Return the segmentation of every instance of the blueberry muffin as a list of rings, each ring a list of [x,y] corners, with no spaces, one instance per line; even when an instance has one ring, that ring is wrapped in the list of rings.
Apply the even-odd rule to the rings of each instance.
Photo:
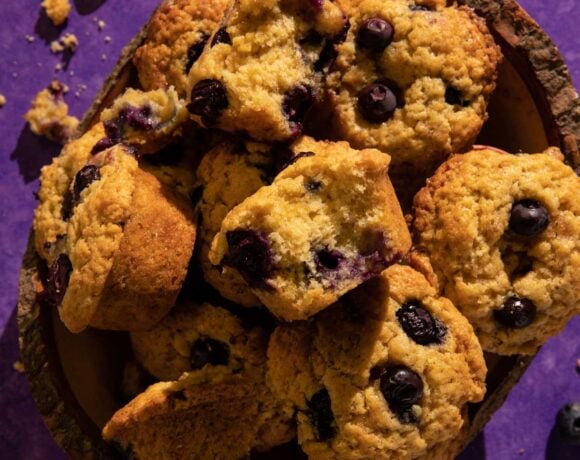
[[[63,144],[75,135],[79,121],[77,118],[68,114],[68,106],[64,100],[64,94],[69,90],[66,86],[57,81],[52,81],[48,87],[38,93],[32,103],[32,107],[27,112],[24,117],[29,124],[31,130],[35,135],[44,136],[53,141]]]
[[[343,39],[348,22],[340,8],[330,0],[266,0],[258,2],[254,0],[235,0],[220,27],[212,36],[208,45],[189,75],[189,110],[196,121],[231,132],[242,133],[260,141],[283,141],[296,137],[302,130],[304,116],[314,101],[320,96],[323,75],[334,59],[336,44]]]
[[[263,187],[229,212],[222,223],[220,231],[213,240],[209,258],[212,264],[234,268],[240,274],[250,289],[274,315],[284,320],[304,319],[327,307],[345,293],[375,275],[405,255],[410,246],[410,237],[401,211],[388,177],[389,156],[375,150],[353,150],[344,142],[318,142],[305,137],[291,147],[297,154],[290,165],[281,171],[270,186]]]
[[[173,0],[163,2],[154,14],[149,22],[146,39],[143,45],[136,50],[133,61],[137,69],[140,84],[146,90],[163,89],[173,85],[181,98],[185,98],[187,91],[187,76],[192,66],[197,60],[210,36],[221,20],[230,0]]]
[[[91,157],[91,152],[94,146],[105,134],[103,123],[97,123],[79,138],[68,143],[64,146],[59,156],[55,157],[51,164],[43,167],[40,176],[40,188],[38,193],[39,203],[35,211],[33,224],[36,252],[50,265],[63,249],[72,204],[70,189],[75,176]]]
[[[453,157],[442,165],[414,200],[415,211],[413,228],[417,252],[432,268],[441,290],[470,320],[485,350],[501,354],[532,354],[551,336],[557,333],[574,314],[580,313],[580,202],[580,180],[570,168],[550,154],[503,154],[493,150],[480,150]]]
[[[188,118],[185,104],[172,86],[165,90],[157,90],[146,92],[130,88],[114,101],[111,107],[101,112],[101,120],[105,127],[106,135],[95,148],[95,152],[119,143],[123,143],[132,146],[141,154],[145,154],[157,152],[181,134],[181,126]]]
[[[262,328],[249,326],[225,309],[207,304],[182,304],[153,329],[145,332],[131,333],[131,339],[136,357],[147,370],[157,378],[172,382],[154,385],[124,408],[115,414],[104,430],[105,439],[114,439],[125,448],[130,447],[136,458],[245,458],[251,450],[265,451],[291,440],[295,435],[293,406],[276,398],[265,383],[266,355],[268,335]],[[175,442],[179,442],[179,456],[173,451]]]
[[[131,341],[137,361],[152,375],[162,381],[176,380],[185,372],[198,371],[206,381],[222,380],[227,375],[242,374],[255,378],[261,376],[267,339],[266,332],[259,328],[247,328],[236,316],[224,309],[206,303],[200,305],[180,304],[167,316],[150,330],[131,333]]]
[[[163,318],[173,305],[185,277],[195,238],[195,228],[192,205],[183,197],[161,183],[152,175],[140,169],[131,149],[120,143],[93,156],[76,173],[69,189],[64,192],[64,198],[54,197],[62,191],[57,188],[47,189],[41,196],[41,209],[45,200],[57,205],[68,201],[66,216],[62,216],[64,241],[60,252],[50,264],[46,286],[46,299],[54,305],[58,305],[61,319],[70,331],[79,332],[89,325],[98,328],[128,330],[149,328]]]
[[[311,323],[299,322],[278,327],[271,338],[268,351],[268,381],[278,396],[292,401],[298,409],[298,441],[310,458],[339,459],[385,459],[454,458],[456,439],[462,428],[466,403],[480,401],[484,396],[486,367],[481,348],[470,324],[447,299],[437,296],[436,291],[421,274],[407,266],[393,265],[380,276],[346,295],[337,304],[321,313]]]
[[[199,239],[199,262],[202,268],[205,280],[218,290],[222,296],[243,306],[252,307],[261,305],[260,301],[248,288],[241,275],[235,270],[227,266],[217,266],[211,263],[208,257],[212,242],[228,212],[262,187],[272,182],[276,161],[269,146],[255,143],[226,141],[217,146],[205,155],[197,172],[200,184],[204,188],[198,208],[200,214]]]
[[[406,0],[373,0],[347,1],[345,1],[351,24],[346,40],[338,46],[338,56],[332,73],[328,79],[330,99],[340,137],[358,148],[376,148],[392,156],[392,174],[405,177],[405,182],[418,176],[424,178],[450,154],[462,150],[472,143],[485,121],[487,100],[494,89],[500,52],[482,19],[467,7],[445,6],[445,1],[413,2]]]
[[[129,458],[171,460],[178,458],[190,458],[235,459],[248,458],[252,451],[265,451],[292,438],[294,433],[289,421],[291,414],[284,411],[264,385],[260,386],[238,375],[220,382],[208,383],[198,383],[196,374],[192,372],[178,381],[157,383],[151,386],[127,405],[115,413],[103,430],[103,436],[106,441],[114,442]]]

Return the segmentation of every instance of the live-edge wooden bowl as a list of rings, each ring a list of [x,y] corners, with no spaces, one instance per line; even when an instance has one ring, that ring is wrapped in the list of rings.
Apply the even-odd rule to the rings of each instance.
[[[128,347],[126,334],[89,330],[79,334],[70,334],[62,324],[55,309],[48,308],[39,302],[41,262],[35,252],[32,233],[21,269],[18,314],[21,355],[37,406],[55,440],[71,458],[96,459],[113,458],[117,453],[101,439],[101,428],[119,406],[117,392]],[[501,148],[513,152],[539,152],[550,146],[559,146],[564,153],[568,164],[578,172],[580,168],[580,102],[562,57],[549,37],[514,0],[462,0],[486,20],[505,56],[499,71],[498,87],[489,104],[489,118],[477,142]],[[488,392],[484,401],[469,408],[469,423],[460,442],[464,445],[473,439],[500,406],[533,359],[521,356],[503,357],[487,354],[486,359],[489,371],[487,382]],[[84,131],[95,122],[101,110],[128,86],[135,83],[135,70],[131,62],[132,55],[145,37],[145,28],[124,50],[116,67],[81,123],[80,132]],[[295,456],[288,450],[284,456],[291,459]],[[280,458],[280,451],[271,458]]]

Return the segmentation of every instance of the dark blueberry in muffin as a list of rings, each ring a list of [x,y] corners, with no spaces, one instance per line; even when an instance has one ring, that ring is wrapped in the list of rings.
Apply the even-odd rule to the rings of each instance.
[[[71,274],[73,269],[72,264],[68,256],[64,254],[60,254],[51,265],[48,272],[46,287],[46,297],[49,303],[53,306],[59,306],[62,302],[68,286]]]
[[[387,368],[380,377],[379,385],[381,391],[391,410],[396,414],[399,419],[405,423],[411,423],[416,421],[416,417],[412,411],[412,406],[418,404],[422,400],[424,387],[423,382],[420,376],[412,370],[405,366],[399,365],[393,367]]]
[[[115,145],[116,144],[111,138],[107,137],[103,137],[94,145],[91,151],[91,154],[94,155]]]
[[[63,196],[63,201],[61,207],[61,211],[62,219],[66,221],[70,219],[74,206],[73,196],[70,190],[67,190]]]
[[[210,36],[206,34],[202,34],[199,41],[194,43],[188,48],[187,55],[187,59],[185,65],[185,74],[189,73],[190,70],[194,63],[198,60],[201,55],[206,44]]]
[[[240,229],[227,232],[226,237],[230,251],[224,259],[224,265],[230,266],[236,269],[250,286],[265,289],[269,287],[266,281],[271,277],[274,266],[273,259],[269,243],[265,234],[251,230]]]
[[[74,180],[73,191],[73,202],[77,204],[80,200],[80,195],[82,191],[92,183],[100,179],[100,175],[99,168],[95,165],[87,165],[77,172]]]
[[[543,232],[548,226],[550,222],[550,217],[548,211],[542,204],[537,201],[529,199],[525,199],[514,203],[511,210],[509,222],[509,229],[517,234],[525,236],[534,236]]]
[[[336,250],[330,250],[327,248],[319,250],[314,254],[314,261],[318,270],[323,271],[335,270],[339,268],[341,263],[345,258],[343,254]]]
[[[222,111],[227,108],[229,104],[225,87],[220,81],[211,79],[207,79],[197,82],[191,93],[190,102],[187,107],[190,113],[201,116],[203,122],[207,127],[215,125]]]
[[[314,101],[313,91],[311,87],[307,85],[298,85],[285,93],[282,104],[282,110],[290,122],[301,123],[307,111]]]
[[[573,402],[565,405],[559,410],[556,421],[561,438],[566,441],[575,444],[580,444],[580,402]]]
[[[305,186],[306,190],[312,193],[318,192],[322,187],[322,182],[317,180],[310,180],[306,181]]]
[[[357,106],[360,114],[367,121],[373,123],[381,123],[390,119],[394,113],[398,105],[398,101],[395,92],[385,83],[378,82],[369,85],[362,89],[358,94],[358,102]]]
[[[230,354],[228,345],[222,342],[209,338],[199,339],[192,344],[190,351],[190,365],[193,370],[197,370],[203,368],[206,364],[213,365],[227,365],[228,363]]]
[[[225,27],[221,27],[215,34],[213,39],[212,40],[211,45],[212,47],[216,45],[217,44],[222,43],[231,45],[232,43],[231,38]]]
[[[114,145],[119,143],[122,139],[122,127],[123,119],[114,119],[112,120],[108,120],[104,122],[105,133],[110,142]]]
[[[412,300],[404,304],[396,313],[398,320],[406,334],[417,343],[423,345],[427,345],[435,343],[440,343],[446,332],[445,326],[434,318],[427,309],[425,309],[421,302],[417,300]]]
[[[446,89],[445,96],[445,102],[450,105],[458,105],[466,108],[469,104],[469,102],[463,99],[462,94],[459,90],[448,85]]]
[[[370,18],[361,25],[357,34],[357,43],[359,47],[370,50],[379,52],[383,50],[392,42],[394,35],[394,29],[391,23],[381,18]]]
[[[153,122],[151,118],[152,113],[151,106],[146,105],[142,107],[126,106],[120,113],[120,118],[129,126],[137,130],[148,131],[154,128]]]
[[[526,298],[521,298],[514,296],[507,299],[499,310],[494,310],[493,314],[496,321],[508,328],[523,328],[529,326],[534,320],[536,316],[536,307],[532,301]]]
[[[318,440],[322,441],[326,441],[334,437],[336,433],[334,426],[334,417],[332,412],[331,401],[328,391],[325,388],[315,393],[307,403],[309,410],[309,416],[318,433]]]

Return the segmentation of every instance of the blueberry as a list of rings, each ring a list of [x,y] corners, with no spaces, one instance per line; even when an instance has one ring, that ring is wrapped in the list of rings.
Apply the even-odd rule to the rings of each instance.
[[[336,433],[334,425],[334,417],[332,412],[331,401],[328,391],[325,389],[321,389],[311,397],[311,398],[307,403],[309,410],[309,416],[318,433],[318,440],[322,441],[326,441],[334,437]]]
[[[448,85],[446,89],[445,96],[445,102],[450,105],[458,105],[466,108],[469,104],[469,102],[463,99],[460,91]]]
[[[380,390],[392,411],[396,414],[399,419],[405,423],[417,422],[416,418],[412,410],[412,406],[421,402],[423,395],[423,390],[424,386],[421,378],[417,373],[405,366],[400,365],[388,368],[380,375]]]
[[[116,144],[111,138],[107,137],[103,137],[94,145],[91,151],[91,154],[94,155],[98,153],[111,147]]]
[[[70,219],[74,206],[73,196],[70,190],[67,190],[63,196],[63,201],[61,207],[61,211],[62,219],[66,221]]]
[[[152,130],[154,126],[151,117],[152,113],[151,106],[146,105],[142,107],[127,106],[120,111],[121,126],[125,122],[129,126],[137,130],[146,131]]]
[[[112,145],[119,143],[122,139],[122,125],[125,121],[120,118],[105,121],[104,124],[105,133],[108,139],[111,141]]]
[[[67,290],[71,274],[73,269],[72,264],[68,256],[64,254],[60,254],[51,265],[48,272],[46,287],[46,298],[52,306],[58,306],[61,304]]]
[[[425,309],[421,302],[417,300],[412,300],[404,304],[396,313],[398,320],[406,334],[417,343],[423,345],[427,345],[435,343],[440,343],[446,332],[445,326],[434,318],[427,309]]]
[[[73,187],[73,203],[78,203],[80,200],[80,196],[81,192],[93,182],[100,179],[100,175],[99,168],[95,165],[85,165],[82,169],[78,171],[75,177]]]
[[[509,224],[509,229],[517,234],[525,236],[534,236],[543,232],[548,226],[550,222],[550,217],[548,211],[542,204],[537,201],[529,199],[524,199],[513,204],[510,215]]]
[[[212,40],[211,45],[212,47],[216,45],[217,44],[222,43],[230,45],[232,44],[231,38],[225,27],[221,27],[215,34],[213,39]]]
[[[329,250],[328,248],[324,248],[315,252],[314,257],[314,261],[318,270],[321,271],[335,270],[339,268],[341,263],[345,258],[343,254],[336,250]]]
[[[187,59],[185,65],[185,73],[188,74],[190,70],[194,63],[198,60],[201,55],[206,44],[210,36],[206,34],[202,34],[199,41],[194,43],[188,48],[187,55]]]
[[[381,123],[390,119],[394,113],[398,105],[397,97],[394,91],[385,84],[380,82],[376,82],[365,87],[358,94],[358,110],[362,117],[369,122],[374,123]]]
[[[394,30],[393,26],[389,21],[379,18],[370,18],[361,25],[357,34],[357,45],[363,48],[379,52],[383,50],[392,42],[394,35]]]
[[[310,180],[305,182],[305,187],[307,191],[313,193],[317,192],[321,189],[323,184],[321,181],[315,180]]]
[[[532,301],[526,298],[521,298],[514,296],[510,296],[503,304],[500,310],[494,310],[493,314],[496,321],[508,328],[523,328],[529,326],[534,320],[536,316],[536,307]]]
[[[226,89],[222,83],[218,80],[207,79],[197,82],[191,93],[190,102],[187,107],[190,113],[201,116],[203,123],[208,127],[215,125],[222,111],[226,109],[229,105]]]
[[[314,101],[314,95],[311,87],[307,85],[299,85],[285,92],[282,104],[282,109],[289,121],[300,125],[299,131],[301,129],[301,124],[308,109],[310,108]]]
[[[264,233],[251,230],[240,229],[227,232],[226,237],[230,251],[224,259],[224,264],[232,267],[239,271],[246,282],[252,287],[267,289],[269,286],[265,280],[271,278],[274,266],[272,252],[267,238]]]
[[[580,402],[575,402],[564,405],[558,412],[556,421],[561,438],[564,440],[574,444],[580,444]]]
[[[230,351],[228,345],[222,342],[209,338],[204,339],[199,339],[192,344],[190,351],[190,365],[193,370],[197,370],[202,368],[207,364],[216,366],[217,365],[227,365],[229,360]]]

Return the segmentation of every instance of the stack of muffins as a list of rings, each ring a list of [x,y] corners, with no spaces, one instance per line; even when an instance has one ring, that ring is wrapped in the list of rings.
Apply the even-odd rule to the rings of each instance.
[[[501,54],[483,21],[467,8],[441,0],[169,0],[160,5],[150,23],[146,39],[134,58],[141,86],[123,93],[92,128],[68,145],[43,172],[34,224],[36,249],[48,266],[44,295],[72,333],[91,327],[129,333],[135,361],[127,363],[123,389],[130,401],[104,426],[103,437],[137,459],[209,458],[238,460],[295,440],[312,459],[379,459],[454,458],[461,444],[468,404],[484,399],[486,370],[483,351],[504,355],[531,354],[580,310],[580,181],[556,148],[532,155],[472,146],[486,119],[486,105],[494,89]]]

